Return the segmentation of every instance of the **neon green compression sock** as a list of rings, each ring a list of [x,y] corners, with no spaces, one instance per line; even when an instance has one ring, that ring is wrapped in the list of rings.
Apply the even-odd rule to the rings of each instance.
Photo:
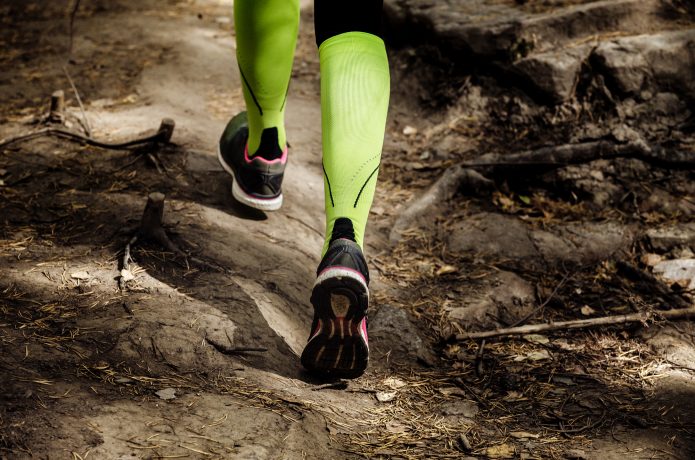
[[[323,158],[326,220],[326,239],[322,254],[326,253],[336,219],[343,217],[352,220],[356,243],[362,248],[365,228],[375,189],[380,161],[389,99],[390,81],[388,62],[384,42],[377,36],[362,32],[348,32],[326,39],[319,48],[321,83]]]
[[[248,149],[250,155],[256,153],[261,141],[261,134],[265,128],[277,128],[280,149],[285,149],[286,139],[284,124],[284,109],[290,79],[299,23],[300,0],[235,0],[234,5],[234,18],[236,34],[237,55],[242,81],[244,98],[246,103],[249,129]]]

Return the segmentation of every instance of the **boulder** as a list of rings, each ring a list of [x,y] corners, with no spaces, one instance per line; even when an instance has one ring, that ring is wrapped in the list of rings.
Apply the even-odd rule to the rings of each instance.
[[[590,54],[590,46],[583,46],[564,50],[533,54],[516,62],[514,66],[516,70],[527,82],[531,86],[544,96],[557,104],[571,99],[574,95],[575,89],[582,64]]]
[[[596,63],[613,87],[625,95],[639,96],[642,91],[661,92],[673,92],[695,100],[695,80],[692,75],[695,70],[695,29],[687,29],[626,37],[600,43],[592,55],[592,61]]]

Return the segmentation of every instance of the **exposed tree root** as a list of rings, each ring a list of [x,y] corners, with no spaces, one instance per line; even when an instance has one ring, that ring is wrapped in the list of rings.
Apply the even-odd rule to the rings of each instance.
[[[646,323],[651,319],[679,320],[695,318],[695,307],[662,311],[641,312],[632,314],[608,316],[588,319],[564,321],[553,323],[529,325],[509,328],[502,328],[493,330],[469,333],[455,334],[455,340],[458,341],[484,339],[495,337],[521,335],[564,330],[582,329],[600,326],[606,326],[633,323]]]
[[[393,227],[389,237],[390,241],[394,242],[398,240],[403,232],[414,224],[416,220],[426,214],[430,208],[453,197],[454,194],[460,189],[466,189],[476,191],[491,189],[494,185],[492,181],[484,177],[476,171],[462,166],[455,166],[446,170],[442,176],[423,194],[409,205],[404,212],[400,214]]]
[[[67,130],[63,128],[51,127],[42,129],[26,134],[17,136],[0,141],[0,150],[1,150],[12,144],[29,140],[45,136],[55,136],[74,141],[82,142],[95,147],[106,149],[121,150],[140,145],[160,142],[167,143],[171,140],[175,125],[174,120],[165,117],[162,121],[158,130],[155,134],[122,142],[114,143],[100,141],[84,135]]]
[[[514,173],[518,172],[520,167],[526,170],[538,170],[542,172],[566,166],[587,163],[602,159],[631,158],[637,159],[657,167],[669,169],[683,169],[688,170],[695,169],[695,152],[665,149],[659,146],[649,146],[644,140],[637,138],[625,143],[618,143],[614,141],[602,140],[556,146],[544,147],[540,149],[510,154],[499,154],[491,153],[485,154],[475,160],[463,163],[462,166],[470,168],[491,168],[496,173],[505,167],[510,167]]]
[[[597,140],[581,143],[544,147],[540,149],[510,154],[487,153],[474,160],[465,162],[450,168],[423,194],[409,205],[399,216],[394,224],[389,237],[391,242],[398,241],[402,233],[439,203],[451,198],[459,190],[467,191],[475,194],[492,188],[495,184],[489,177],[500,179],[511,175],[526,174],[541,174],[552,170],[571,165],[583,164],[602,159],[633,158],[661,168],[687,170],[695,170],[695,152],[665,149],[659,146],[650,146],[635,132],[628,129],[618,135],[627,142],[617,142],[613,140]]]
[[[253,352],[268,352],[267,348],[259,347],[231,347],[214,340],[209,337],[206,337],[206,342],[213,346],[216,350],[223,354],[230,355]]]

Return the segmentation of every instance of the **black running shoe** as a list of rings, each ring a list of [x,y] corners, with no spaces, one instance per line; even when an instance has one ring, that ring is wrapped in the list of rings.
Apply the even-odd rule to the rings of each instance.
[[[223,168],[233,177],[232,192],[235,199],[248,206],[265,211],[272,211],[280,208],[283,200],[281,188],[284,171],[287,161],[287,147],[283,150],[279,149],[277,128],[267,128],[262,132],[260,145],[257,153],[250,158],[248,150],[248,125],[246,112],[241,112],[230,121],[222,134],[218,148],[218,158]]]
[[[301,357],[302,364],[308,371],[323,377],[337,377],[354,378],[360,376],[367,367],[369,352],[367,330],[367,312],[369,300],[368,284],[369,280],[367,265],[361,250],[357,244],[349,239],[341,238],[332,241],[317,270],[317,278],[311,296],[311,301],[314,307],[314,318],[311,335]]]

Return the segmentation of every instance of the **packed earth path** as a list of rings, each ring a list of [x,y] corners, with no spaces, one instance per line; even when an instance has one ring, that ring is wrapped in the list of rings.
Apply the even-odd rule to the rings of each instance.
[[[456,340],[463,331],[624,312],[622,308],[692,307],[692,286],[677,290],[657,276],[659,263],[693,259],[692,172],[678,171],[666,187],[664,176],[630,164],[628,179],[652,173],[644,188],[656,184],[674,207],[666,217],[648,208],[628,223],[621,206],[648,204],[646,189],[630,192],[617,204],[605,196],[623,196],[624,178],[605,185],[600,166],[539,181],[541,190],[576,181],[569,194],[553,193],[456,169],[474,151],[485,154],[497,140],[503,154],[559,141],[563,127],[514,142],[509,120],[492,124],[483,116],[520,117],[519,124],[545,117],[494,89],[509,82],[488,68],[473,80],[432,51],[432,42],[416,44],[404,28],[423,23],[411,2],[387,2],[393,92],[381,176],[367,231],[365,252],[371,269],[370,366],[364,376],[352,381],[317,381],[302,371],[299,359],[313,317],[309,298],[323,241],[323,194],[318,59],[313,33],[311,1],[304,1],[286,117],[290,156],[283,186],[285,202],[281,211],[266,214],[234,203],[230,178],[217,163],[216,144],[227,120],[244,108],[235,55],[231,0],[81,1],[69,34],[70,5],[44,0],[1,5],[0,141],[55,125],[82,134],[89,125],[93,139],[116,142],[152,133],[166,117],[176,122],[172,140],[125,149],[103,149],[60,137],[44,136],[3,146],[0,155],[0,458],[145,459],[173,458],[306,459],[398,458],[693,458],[695,454],[695,349],[692,323],[656,321],[647,325],[482,341]],[[164,193],[164,228],[174,247],[143,238],[133,241],[149,194]],[[67,106],[63,119],[47,119],[49,95],[63,89]],[[692,147],[687,115],[671,114],[683,145]],[[595,185],[599,198],[573,193]],[[67,75],[71,77],[85,107],[82,113]]]

